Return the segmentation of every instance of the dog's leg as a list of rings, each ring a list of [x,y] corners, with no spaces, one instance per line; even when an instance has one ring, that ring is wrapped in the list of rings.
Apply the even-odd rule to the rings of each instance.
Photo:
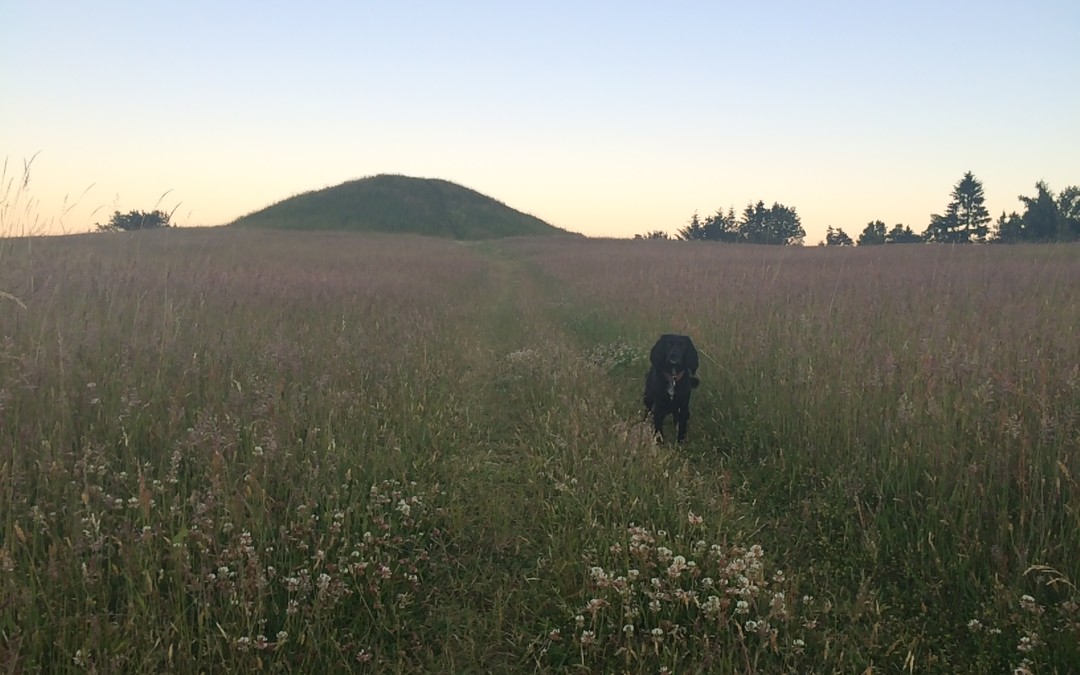
[[[686,439],[688,422],[690,417],[689,403],[687,402],[684,406],[680,407],[676,414],[677,424],[677,441],[681,443]]]
[[[666,413],[663,409],[663,406],[658,403],[653,408],[652,414],[653,414],[654,433],[657,439],[661,441],[663,440],[663,426]]]

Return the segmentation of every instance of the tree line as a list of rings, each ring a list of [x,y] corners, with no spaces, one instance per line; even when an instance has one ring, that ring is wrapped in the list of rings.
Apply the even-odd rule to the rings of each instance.
[[[994,221],[986,208],[983,185],[969,170],[954,187],[943,214],[931,214],[930,221],[923,232],[917,233],[909,225],[897,224],[890,228],[881,220],[870,221],[854,241],[842,228],[828,227],[823,245],[832,246],[872,245],[902,243],[1033,243],[1080,241],[1080,187],[1070,186],[1055,195],[1044,181],[1037,182],[1035,196],[1018,196],[1024,209],[1002,214]],[[703,219],[695,212],[687,225],[679,230],[674,238],[682,240],[789,245],[804,244],[805,233],[795,209],[776,203],[770,208],[761,201],[746,207],[738,218],[733,209],[721,210]],[[667,239],[673,238],[661,230],[636,235],[634,239]]]

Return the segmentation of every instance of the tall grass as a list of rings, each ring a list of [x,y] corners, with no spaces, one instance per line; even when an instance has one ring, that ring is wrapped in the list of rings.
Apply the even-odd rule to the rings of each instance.
[[[0,287],[22,301],[0,306],[0,662],[6,671],[372,671],[812,672],[873,669],[982,672],[1013,667],[1067,673],[1077,661],[1077,427],[1076,252],[1068,248],[833,251],[527,240],[475,245],[420,238],[228,230],[80,236],[34,241],[34,256],[9,255],[0,269]],[[655,444],[638,420],[644,355],[658,332],[689,331],[705,355],[688,445]]]
[[[1074,281],[1080,272],[1080,251],[1074,247],[887,247],[852,250],[795,250],[609,242],[575,250],[535,241],[520,248],[558,286],[589,295],[641,342],[661,324],[692,333],[707,356],[697,417],[706,416],[703,453],[718,453],[720,465],[735,468],[770,524],[773,540],[795,558],[813,562],[799,576],[837,593],[836,603],[852,605],[872,596],[878,617],[864,648],[868,663],[901,651],[913,666],[934,669],[1000,668],[1034,657],[1015,646],[1038,644],[1049,662],[1065,672],[1078,665],[1076,583],[1080,576],[1080,484],[1080,346],[1074,326],[1080,325],[1080,298]],[[1032,596],[1039,608],[1019,600]],[[703,467],[719,464],[706,456]]]

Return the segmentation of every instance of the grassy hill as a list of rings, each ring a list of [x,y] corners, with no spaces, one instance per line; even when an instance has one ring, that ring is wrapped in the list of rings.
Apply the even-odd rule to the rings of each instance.
[[[568,234],[568,232],[475,191],[444,180],[416,178],[397,175],[379,175],[345,183],[332,187],[297,195],[237,219],[231,225],[278,229],[321,230],[349,230],[417,234],[470,240],[529,235]]]

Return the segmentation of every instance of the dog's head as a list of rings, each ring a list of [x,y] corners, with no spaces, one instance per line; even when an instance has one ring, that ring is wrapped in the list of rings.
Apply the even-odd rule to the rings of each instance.
[[[692,377],[698,368],[698,354],[690,338],[684,335],[666,334],[661,336],[651,350],[650,359],[653,367],[663,372],[680,371],[688,371]]]

